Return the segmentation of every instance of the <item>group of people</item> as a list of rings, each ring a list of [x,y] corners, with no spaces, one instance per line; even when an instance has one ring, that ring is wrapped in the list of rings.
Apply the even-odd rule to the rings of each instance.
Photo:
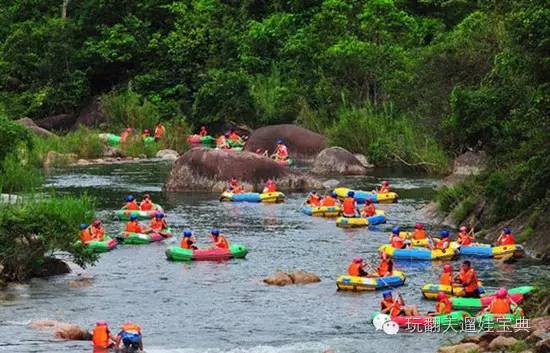
[[[106,321],[101,320],[97,322],[92,333],[92,342],[95,348],[106,350],[112,348],[116,350],[123,348],[143,351],[142,331],[140,326],[131,322],[127,322],[121,325],[121,329],[116,336],[112,334]]]
[[[100,219],[95,219],[90,226],[84,223],[80,225],[80,238],[81,242],[85,245],[92,241],[103,241],[105,237],[105,230]]]
[[[156,206],[153,202],[151,198],[150,194],[144,194],[142,197],[142,201],[138,203],[137,199],[132,195],[128,195],[126,198],[126,203],[122,206],[122,210],[123,209],[131,211],[149,211],[154,210]]]
[[[354,196],[356,195],[353,191],[349,191],[342,202],[338,199],[337,194],[333,191],[321,197],[316,191],[311,191],[304,204],[314,207],[333,206],[338,205],[342,207],[342,213],[344,217],[352,218],[357,217],[370,217],[376,215],[376,207],[371,199],[366,199],[364,206],[360,211]]]
[[[144,140],[149,137],[153,137],[155,141],[161,140],[164,135],[166,131],[165,126],[161,122],[157,122],[154,129],[154,135],[152,136],[150,129],[146,128],[142,130],[141,136]],[[122,143],[126,142],[127,139],[134,134],[134,128],[129,127],[125,129],[120,133],[120,142]]]
[[[219,229],[212,229],[210,232],[210,236],[213,244],[213,248],[222,249],[229,249],[229,243],[225,235],[221,234]],[[199,248],[195,245],[196,243],[196,239],[193,235],[191,231],[186,229],[183,233],[183,236],[180,241],[180,247],[184,249],[195,250]]]
[[[232,128],[227,131],[216,138],[216,147],[220,149],[230,149],[234,147],[232,146],[239,145],[241,148],[245,142],[247,137],[245,135],[241,136],[235,129]],[[208,132],[205,126],[202,126],[199,132],[200,137],[208,136]]]
[[[229,181],[226,188],[226,191],[232,193],[237,194],[246,192],[245,191],[244,186],[240,183],[236,177],[232,177]],[[276,192],[278,191],[276,183],[272,178],[268,178],[266,182],[262,191],[264,193],[269,193]]]

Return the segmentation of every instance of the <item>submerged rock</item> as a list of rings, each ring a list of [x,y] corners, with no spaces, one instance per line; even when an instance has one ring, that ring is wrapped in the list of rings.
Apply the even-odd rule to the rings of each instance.
[[[242,182],[252,186],[246,191],[256,190],[261,191],[267,178],[274,178],[280,191],[304,191],[314,188],[322,187],[320,181],[284,166],[281,166],[269,158],[248,152],[237,152],[229,150],[215,150],[204,148],[193,148],[178,158],[174,164],[165,185],[166,191],[174,191],[187,192],[198,191],[219,192],[234,175]]]
[[[313,166],[313,172],[317,174],[334,175],[334,174],[347,175],[365,175],[367,171],[362,162],[357,159],[352,153],[340,147],[331,147],[323,150],[316,156]]]
[[[257,150],[266,151],[270,154],[274,152],[277,140],[281,138],[288,147],[290,157],[294,159],[311,160],[321,151],[326,147],[326,140],[324,136],[314,132],[292,124],[282,124],[262,127],[252,132],[245,146],[245,151],[256,152]]]
[[[302,270],[287,273],[280,271],[271,276],[267,277],[263,280],[265,284],[273,285],[284,286],[292,284],[304,284],[317,283],[321,281],[319,277],[312,273],[306,272]]]
[[[287,273],[283,272],[276,272],[274,275],[264,278],[263,282],[270,285],[285,286],[290,284],[294,284],[292,279]]]
[[[71,272],[69,265],[63,261],[59,259],[51,257],[46,257],[44,263],[38,268],[33,270],[31,277],[46,277],[58,275],[66,274]]]

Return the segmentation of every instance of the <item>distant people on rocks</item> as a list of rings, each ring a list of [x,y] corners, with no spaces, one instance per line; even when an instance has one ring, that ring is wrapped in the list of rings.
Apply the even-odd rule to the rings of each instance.
[[[216,140],[216,147],[219,149],[229,149],[231,148],[228,143],[227,140],[228,136],[229,138],[229,133],[225,133],[225,134],[219,136]]]
[[[271,157],[277,161],[283,161],[288,159],[289,157],[288,149],[286,145],[284,143],[282,139],[277,140],[277,145],[274,153]]]
[[[120,133],[120,142],[123,143],[128,139],[128,137],[132,135],[133,131],[133,129],[128,127]]]
[[[166,131],[166,129],[162,123],[160,122],[158,122],[155,127],[155,141],[159,141],[164,135]]]
[[[145,128],[147,129],[144,129],[142,134],[142,138],[145,139],[149,137],[151,137],[151,133],[149,129]]]
[[[207,126],[201,126],[200,130],[198,134],[199,136],[204,137],[208,135],[208,131],[206,127]]]
[[[229,180],[228,191],[236,194],[245,192],[243,187],[238,181],[235,177],[232,177],[230,181]]]

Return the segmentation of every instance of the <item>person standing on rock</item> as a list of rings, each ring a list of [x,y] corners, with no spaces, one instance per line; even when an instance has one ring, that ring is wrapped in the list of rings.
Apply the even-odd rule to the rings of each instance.
[[[166,130],[164,126],[163,126],[161,122],[157,122],[156,126],[155,127],[155,141],[159,141],[163,136],[164,135]]]
[[[278,139],[277,141],[277,145],[274,153],[272,156],[276,161],[287,160],[289,157],[288,149],[286,145],[284,143],[282,139]]]

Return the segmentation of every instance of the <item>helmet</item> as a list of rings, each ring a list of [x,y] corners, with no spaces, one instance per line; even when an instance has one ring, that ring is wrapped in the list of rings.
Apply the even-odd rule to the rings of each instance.
[[[448,264],[446,264],[443,269],[443,270],[445,273],[449,273],[452,272],[452,266]]]
[[[218,229],[212,229],[211,232],[212,235],[217,236],[221,233],[220,232]]]
[[[420,223],[416,223],[415,225],[415,229],[423,229],[423,224]]]
[[[330,196],[334,198],[338,196],[337,195],[334,191],[331,191],[330,194]]]
[[[278,139],[277,142],[277,144],[283,144],[283,140],[282,139]]]
[[[508,294],[508,292],[506,288],[499,288],[496,293],[496,297],[501,299],[506,297]]]
[[[158,212],[155,213],[155,218],[160,219],[164,218],[164,214],[163,213],[158,211]]]
[[[99,326],[107,326],[107,322],[103,320],[100,320],[96,322],[96,325]]]
[[[150,194],[147,193],[143,195],[143,199],[150,199]]]
[[[448,230],[443,230],[440,232],[440,236],[445,238],[448,237],[449,237],[449,233]]]
[[[400,227],[398,226],[396,226],[392,228],[392,234],[394,234],[398,235],[400,232]]]
[[[437,300],[442,300],[446,298],[447,297],[445,292],[439,292],[437,296]]]
[[[462,232],[466,232],[467,231],[467,227],[466,226],[462,226],[458,229]]]
[[[382,185],[389,185],[389,182],[386,180],[385,179],[382,183]]]
[[[369,197],[366,201],[367,206],[368,205],[372,204],[372,201]]]
[[[138,218],[139,217],[135,214],[131,214],[129,218],[131,221],[137,220]]]
[[[392,292],[389,290],[387,290],[383,292],[383,297],[385,298],[390,297],[392,296]]]
[[[511,229],[509,227],[505,227],[503,230],[504,234],[511,234]]]
[[[131,202],[135,200],[133,199],[135,199],[133,195],[128,195],[126,199],[128,201],[126,202]]]
[[[363,262],[363,258],[359,256],[352,259],[353,263],[359,263]]]
[[[190,230],[186,229],[183,233],[184,237],[190,237],[192,236],[192,232]]]
[[[83,230],[87,228],[89,226],[87,224],[81,223],[83,224],[79,224],[81,225],[79,226],[81,230]]]
[[[352,191],[348,191],[347,194],[348,197],[354,197],[355,193]]]
[[[93,223],[93,225],[97,226],[100,225],[101,225],[101,220],[97,219],[95,219]]]

